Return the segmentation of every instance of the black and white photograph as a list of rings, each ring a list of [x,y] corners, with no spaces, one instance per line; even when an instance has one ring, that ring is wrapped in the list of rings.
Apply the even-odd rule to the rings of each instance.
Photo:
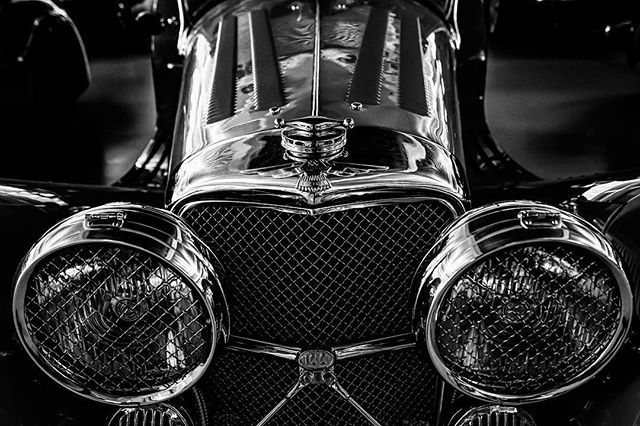
[[[640,2],[633,0],[0,0],[0,426],[640,426]]]

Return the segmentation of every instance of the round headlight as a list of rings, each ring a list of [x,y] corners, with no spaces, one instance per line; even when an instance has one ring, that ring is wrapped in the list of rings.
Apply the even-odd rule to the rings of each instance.
[[[551,207],[528,203],[504,203],[472,211],[458,220],[435,247],[435,253],[422,278],[421,299],[429,301],[420,308],[419,315],[425,328],[429,353],[437,369],[453,385],[465,393],[485,400],[516,403],[540,400],[568,391],[587,380],[600,370],[619,348],[629,327],[632,307],[630,287],[611,246],[594,228],[574,216]]]
[[[227,326],[217,321],[227,312],[216,273],[207,259],[201,254],[198,241],[177,217],[161,210],[125,205],[107,205],[73,216],[50,230],[27,255],[17,281],[14,297],[14,315],[19,336],[27,351],[41,368],[54,379],[69,389],[93,399],[114,404],[136,404],[160,401],[174,396],[189,387],[203,374],[212,358],[218,335]]]

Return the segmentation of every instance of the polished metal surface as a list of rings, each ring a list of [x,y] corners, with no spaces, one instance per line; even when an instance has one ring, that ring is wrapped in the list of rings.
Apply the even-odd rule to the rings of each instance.
[[[640,179],[634,179],[603,182],[594,184],[589,187],[585,191],[581,196],[584,200],[595,203],[618,203],[623,204],[629,202],[638,195],[636,195],[638,188],[640,188]]]
[[[108,422],[108,426],[195,426],[176,408],[166,404],[159,404],[146,407],[122,408],[115,413]]]
[[[520,408],[491,405],[474,407],[464,412],[459,413],[450,420],[449,426],[537,426],[531,415],[526,411]]]
[[[335,354],[336,361],[340,361],[360,357],[378,354],[383,352],[394,351],[412,348],[416,346],[416,336],[412,333],[407,333],[378,339],[345,345],[331,348],[332,353]],[[302,348],[282,345],[275,343],[258,340],[234,336],[230,338],[225,347],[229,350],[267,356],[290,361],[299,361],[299,357],[303,350]]]
[[[310,418],[317,418],[317,413],[310,416],[294,412],[290,418],[279,413],[286,407],[302,408],[298,397],[308,398],[308,393],[318,394],[306,388],[313,385],[324,385],[336,393],[328,395],[320,391],[323,396],[323,400],[313,402],[322,410],[323,403],[329,403],[332,397],[338,396],[349,404],[354,413],[359,413],[362,417],[354,416],[348,424],[360,424],[363,420],[367,424],[380,425],[377,419],[368,411],[371,407],[370,398],[374,397],[369,394],[365,397],[366,407],[361,406],[358,398],[354,398],[340,383],[336,369],[342,371],[343,366],[353,365],[355,360],[363,358],[362,363],[374,363],[376,359],[394,358],[399,360],[400,364],[397,368],[421,370],[419,365],[404,364],[403,355],[389,355],[390,352],[400,352],[405,354],[416,351],[416,335],[406,334],[327,349],[305,349],[283,346],[277,344],[244,338],[232,337],[226,347],[238,354],[239,359],[260,356],[262,367],[255,365],[249,368],[253,371],[264,368],[264,373],[271,372],[273,367],[267,367],[268,363],[264,356],[271,358],[274,364],[285,361],[298,366],[299,370],[297,381],[288,389],[282,389],[282,400],[272,402],[273,406],[259,421],[258,425],[275,424],[281,425],[285,422],[308,422]],[[404,403],[389,412],[377,413],[388,421],[398,422],[398,416],[406,415],[416,408]],[[345,415],[344,406],[337,404],[344,410],[331,415],[336,416]],[[392,382],[383,384],[384,389],[396,385]],[[365,372],[362,379],[366,382],[369,372]],[[331,424],[344,424],[344,418],[337,422]],[[266,383],[260,383],[260,387],[271,386]],[[415,392],[430,391],[429,387]],[[432,414],[436,407],[428,407]],[[273,381],[273,376],[262,380]],[[430,416],[425,411],[424,416]],[[419,420],[425,421],[426,417]]]
[[[301,350],[300,348],[287,346],[266,342],[259,340],[232,336],[225,347],[229,350],[234,351],[251,353],[266,356],[270,356],[281,359],[291,361],[296,361]]]
[[[161,132],[157,130],[155,136],[149,141],[131,169],[115,183],[116,185],[124,187],[140,187],[165,188],[168,174],[170,151],[169,135],[165,132]]]
[[[613,248],[597,230],[577,217],[553,207],[524,201],[490,205],[468,212],[452,225],[425,259],[422,271],[417,278],[419,287],[413,325],[425,329],[429,353],[437,369],[448,382],[463,392],[483,400],[516,403],[536,401],[560,395],[586,382],[605,366],[620,348],[629,329],[632,309],[632,297],[629,284]]]
[[[114,203],[88,210],[66,219],[47,232],[26,256],[17,277],[13,301],[14,321],[21,341],[29,354],[42,370],[67,389],[94,400],[115,404],[143,404],[161,401],[175,396],[188,388],[205,372],[212,358],[218,338],[226,339],[229,333],[228,311],[217,273],[210,261],[202,255],[208,251],[179,217],[162,210],[130,204]]]
[[[226,267],[227,284],[235,290],[228,295],[235,336],[268,341],[287,346],[338,346],[360,341],[393,336],[411,331],[410,304],[411,280],[420,261],[443,230],[458,215],[453,208],[440,200],[432,198],[402,199],[389,199],[386,203],[373,202],[338,206],[321,210],[299,208],[295,209],[254,203],[201,202],[186,206],[180,213]]]
[[[452,36],[448,24],[429,9],[410,2],[314,2],[310,1],[288,2],[273,0],[268,2],[246,1],[222,4],[204,15],[189,33],[185,61],[185,80],[175,135],[167,202],[176,210],[196,198],[226,199],[246,192],[272,198],[276,204],[321,206],[358,196],[408,188],[417,191],[443,193],[460,203],[467,198],[454,155],[460,146],[453,68]],[[279,170],[290,165],[282,159],[287,150],[280,143],[280,131],[273,125],[274,116],[287,122],[308,118],[320,120],[342,120],[348,116],[355,121],[355,128],[349,131],[346,148],[349,163],[366,166],[366,172],[329,174],[319,190],[306,191],[296,174],[274,176],[252,171],[270,169]],[[369,63],[381,64],[371,84],[367,83]],[[256,33],[272,38],[274,61],[268,57],[270,50],[259,48],[269,43]],[[375,52],[361,49],[360,45],[370,39],[379,47]],[[399,51],[404,51],[412,61],[403,62]],[[282,82],[281,90],[272,81]]]
[[[298,176],[296,189],[312,197],[316,196],[332,187],[328,176],[353,177],[368,173],[386,171],[389,167],[364,164],[356,164],[337,160],[349,156],[345,149],[346,144],[347,129],[354,127],[353,119],[347,118],[341,122],[319,118],[320,119],[308,119],[287,123],[283,120],[277,120],[275,124],[279,127],[284,127],[281,133],[281,144],[285,151],[283,158],[292,162],[286,164],[246,170],[244,174],[270,177],[281,179]]]
[[[324,386],[334,391],[354,408],[371,424],[375,426],[380,426],[380,423],[355,400],[349,394],[340,384],[335,371],[335,356],[333,352],[319,349],[311,349],[309,350],[301,351],[298,356],[299,376],[297,381],[280,402],[264,417],[259,421],[258,426],[266,425],[282,411],[286,404],[292,400],[306,388],[312,386]],[[281,424],[281,421],[274,421],[275,424]]]
[[[210,424],[226,424],[235,422],[243,424],[263,424],[276,426],[310,424],[353,425],[369,426],[373,424],[434,424],[436,408],[434,390],[440,380],[434,368],[423,360],[414,343],[413,347],[397,350],[392,350],[341,360],[337,359],[334,367],[311,372],[300,368],[298,362],[246,351],[219,351],[210,370],[197,385],[209,401]]]
[[[344,360],[389,351],[393,351],[411,348],[416,345],[416,338],[415,334],[410,333],[388,337],[371,341],[337,347],[333,349],[336,355],[337,360]]]

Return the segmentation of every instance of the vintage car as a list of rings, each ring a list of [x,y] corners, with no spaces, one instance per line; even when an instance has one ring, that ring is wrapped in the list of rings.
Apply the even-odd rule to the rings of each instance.
[[[640,181],[632,174],[545,183],[519,166],[494,143],[484,117],[487,15],[483,1],[339,0],[157,1],[146,21],[157,19],[152,56],[158,118],[157,132],[132,170],[112,187],[13,180],[0,181],[4,253],[0,268],[4,284],[0,309],[0,424],[27,426],[386,425],[427,426],[635,425],[640,414],[636,299],[640,275]],[[16,1],[43,6],[31,12],[43,23],[50,18],[77,36],[65,13],[47,0]]]

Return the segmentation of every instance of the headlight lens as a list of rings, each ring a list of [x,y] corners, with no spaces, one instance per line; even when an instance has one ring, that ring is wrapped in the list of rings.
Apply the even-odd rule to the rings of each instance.
[[[177,264],[190,260],[202,278],[206,277],[208,268],[189,245],[170,238],[170,243],[157,253],[129,244],[126,227],[88,230],[75,234],[68,233],[73,227],[73,218],[47,234],[35,249],[37,259],[27,260],[16,289],[15,305],[16,321],[22,340],[31,355],[45,372],[70,389],[100,401],[114,403],[147,403],[167,399],[187,388],[203,373],[212,356],[218,332],[211,293],[203,282],[197,282],[167,260],[174,257]],[[133,218],[141,211],[132,210],[129,215]],[[189,230],[181,229],[173,237]],[[91,233],[100,241],[92,240]]]
[[[490,392],[522,395],[535,394],[562,385],[587,368],[612,341],[621,317],[620,293],[615,280],[606,268],[580,249],[547,245],[531,245],[502,251],[471,267],[449,288],[436,309],[435,337],[441,359],[454,373]]]
[[[439,246],[444,252],[430,263],[423,283],[430,283],[432,297],[425,316],[429,353],[437,368],[452,384],[468,394],[490,401],[527,402],[546,398],[567,391],[588,379],[604,365],[618,349],[628,328],[632,305],[630,288],[609,244],[593,229],[575,217],[547,206],[508,204],[465,216],[451,228],[448,243]],[[523,208],[536,208],[536,224],[531,228],[523,227],[519,220]],[[554,220],[544,221],[545,213]]]

